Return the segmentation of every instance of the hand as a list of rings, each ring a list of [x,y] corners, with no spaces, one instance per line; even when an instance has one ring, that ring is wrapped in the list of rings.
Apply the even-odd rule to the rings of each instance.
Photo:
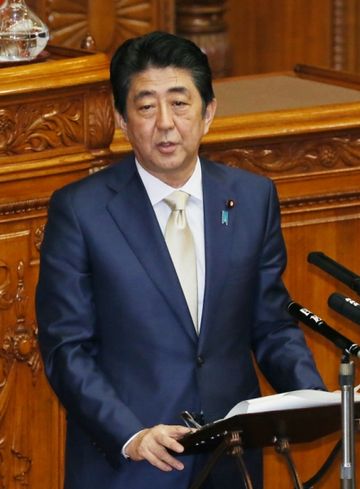
[[[184,447],[176,441],[192,430],[183,426],[177,425],[160,425],[162,424],[143,430],[126,446],[126,454],[130,459],[135,461],[146,460],[153,465],[163,471],[170,471],[174,469],[182,470],[185,465],[169,454],[168,449],[178,453],[183,452]]]

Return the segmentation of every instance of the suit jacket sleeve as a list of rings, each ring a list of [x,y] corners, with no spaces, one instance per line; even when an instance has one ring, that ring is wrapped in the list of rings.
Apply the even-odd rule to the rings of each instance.
[[[255,311],[255,317],[252,340],[254,353],[261,370],[277,392],[307,388],[326,389],[315,366],[314,359],[307,345],[302,331],[286,311],[290,299],[281,277],[286,265],[286,253],[280,225],[280,217],[279,204],[275,187],[272,183],[268,201],[266,225],[261,255],[259,265]]]
[[[96,359],[97,352],[96,331],[96,314],[94,309],[92,293],[92,276],[81,228],[71,204],[71,193],[66,189],[54,194],[50,205],[48,221],[41,250],[41,259],[40,274],[37,290],[36,301],[40,348],[44,359],[45,369],[51,385],[71,417],[75,419],[88,434],[93,444],[108,457],[111,462],[117,464],[123,460],[121,453],[122,446],[134,433],[142,429],[143,425],[118,396],[116,391],[100,368]]]

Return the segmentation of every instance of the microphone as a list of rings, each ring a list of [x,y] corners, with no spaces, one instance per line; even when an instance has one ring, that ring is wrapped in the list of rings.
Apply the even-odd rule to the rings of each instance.
[[[334,293],[329,296],[328,300],[328,304],[332,309],[354,322],[360,325],[360,304],[354,300],[348,297],[346,297],[338,293]]]
[[[308,262],[313,264],[317,266],[326,272],[345,284],[360,295],[360,276],[357,275],[321,252],[311,252],[308,256]]]
[[[348,353],[360,358],[360,346],[347,338],[328,325],[319,317],[299,304],[292,301],[288,305],[288,310],[290,314],[300,321],[332,342],[344,352]]]

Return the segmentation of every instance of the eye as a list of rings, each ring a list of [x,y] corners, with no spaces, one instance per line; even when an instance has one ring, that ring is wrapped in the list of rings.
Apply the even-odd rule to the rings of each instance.
[[[145,103],[147,104],[140,105],[137,110],[138,110],[139,115],[143,117],[152,117],[156,109],[155,105],[152,103]]]
[[[179,100],[175,101],[174,100],[173,105],[176,107],[183,107],[187,105],[189,105],[183,101]]]
[[[150,104],[146,104],[146,105],[141,106],[140,105],[139,110],[145,112],[150,110],[150,109],[154,106]]]
[[[189,103],[183,100],[174,100],[172,103],[172,107],[175,114],[179,114],[179,115],[187,113],[189,107]]]

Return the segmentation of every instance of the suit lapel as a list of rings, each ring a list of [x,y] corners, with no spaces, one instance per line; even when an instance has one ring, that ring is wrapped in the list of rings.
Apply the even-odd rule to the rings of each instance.
[[[136,256],[150,278],[169,304],[178,318],[194,341],[196,341],[196,335],[188,308],[164,239],[155,214],[145,189],[137,172],[133,161],[128,160],[118,166],[118,179],[108,184],[117,192],[108,204],[108,210]]]
[[[235,197],[231,184],[226,178],[219,167],[210,163],[202,162],[203,193],[204,199],[204,215],[205,249],[206,270],[204,298],[200,337],[200,347],[206,337],[207,329],[216,310],[217,306],[217,298],[220,294],[224,285],[230,263],[230,254],[234,233],[234,228],[232,216],[232,209],[227,209],[226,202]],[[228,224],[222,223],[222,211],[228,212]]]

